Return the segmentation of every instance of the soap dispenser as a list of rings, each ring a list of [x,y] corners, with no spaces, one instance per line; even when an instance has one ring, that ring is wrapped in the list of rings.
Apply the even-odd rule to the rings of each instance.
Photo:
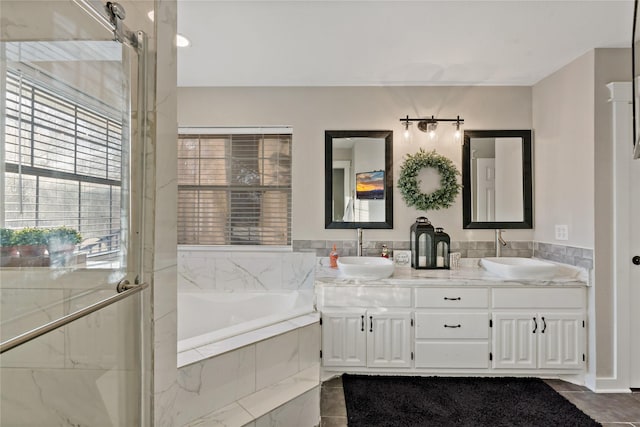
[[[339,255],[336,249],[336,245],[334,244],[332,250],[329,255],[330,267],[336,269],[338,268],[337,262]]]

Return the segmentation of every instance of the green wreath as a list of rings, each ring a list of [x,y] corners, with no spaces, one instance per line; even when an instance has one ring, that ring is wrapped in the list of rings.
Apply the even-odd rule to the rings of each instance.
[[[460,173],[451,160],[441,155],[437,154],[435,150],[426,153],[421,147],[420,151],[413,155],[408,154],[406,159],[400,169],[400,176],[397,186],[400,190],[403,198],[409,207],[413,206],[420,210],[437,210],[450,207],[459,193],[462,186],[458,183],[457,178]],[[426,195],[419,190],[420,183],[417,177],[420,170],[426,167],[432,167],[438,169],[440,176],[440,189]]]

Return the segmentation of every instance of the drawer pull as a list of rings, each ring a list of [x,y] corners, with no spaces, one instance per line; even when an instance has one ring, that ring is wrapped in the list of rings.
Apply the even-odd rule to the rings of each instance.
[[[541,333],[545,333],[547,326],[546,322],[544,317],[541,317],[541,319],[543,323],[543,328],[541,332]]]
[[[535,317],[533,317],[534,327],[534,328],[532,332],[532,333],[536,333],[538,326],[537,321]]]
[[[449,325],[445,324],[444,327],[447,328],[461,328],[461,325],[460,324],[456,325]]]
[[[372,316],[369,317],[370,323],[370,328],[369,332],[373,332],[373,320]]]
[[[444,300],[451,301],[461,300],[461,297],[452,298],[446,297],[444,297]]]
[[[365,325],[364,317],[366,316],[362,315],[361,316],[361,331],[364,331]]]

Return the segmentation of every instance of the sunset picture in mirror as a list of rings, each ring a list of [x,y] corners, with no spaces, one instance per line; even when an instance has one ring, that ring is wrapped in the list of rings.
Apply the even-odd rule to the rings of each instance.
[[[356,173],[356,198],[363,200],[380,200],[384,199],[384,171],[380,170],[381,171],[376,171]]]

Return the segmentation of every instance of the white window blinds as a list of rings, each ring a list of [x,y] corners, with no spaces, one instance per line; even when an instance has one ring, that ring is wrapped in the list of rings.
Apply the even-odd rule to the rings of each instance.
[[[178,243],[188,245],[291,245],[291,156],[292,134],[283,132],[271,133],[239,129],[233,130],[225,129],[206,133],[195,133],[191,130],[181,130],[178,141]]]
[[[5,99],[6,103],[5,150],[5,172],[4,176],[5,194],[5,227],[11,228],[67,226],[78,230],[84,239],[92,238],[101,241],[100,250],[91,254],[117,251],[119,244],[119,235],[121,227],[120,198],[122,154],[122,123],[109,116],[107,106],[103,112],[72,100],[42,85],[33,79],[8,70],[7,74]]]

